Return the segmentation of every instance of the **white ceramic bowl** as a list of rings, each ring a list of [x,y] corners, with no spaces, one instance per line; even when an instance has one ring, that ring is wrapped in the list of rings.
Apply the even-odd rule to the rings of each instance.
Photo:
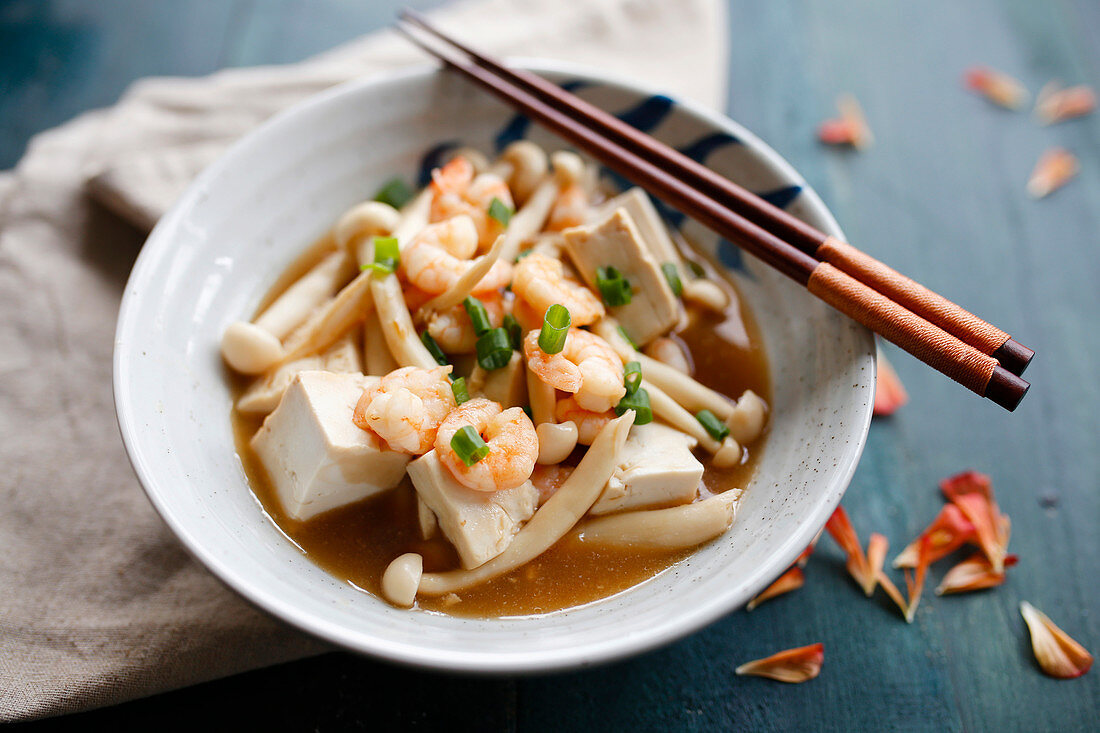
[[[553,147],[562,143],[451,74],[424,68],[334,88],[280,115],[249,136],[203,173],[149,237],[132,272],[121,308],[114,357],[115,400],[121,432],[137,475],[156,509],[190,551],[223,581],[254,603],[295,626],[347,648],[404,663],[443,669],[485,672],[543,671],[591,664],[629,655],[672,641],[741,606],[786,568],[822,527],[847,487],[863,447],[872,410],[874,374],[872,334],[839,315],[786,279],[687,220],[683,230],[726,265],[759,320],[770,361],[773,417],[767,448],[731,531],[664,573],[624,593],[572,610],[534,617],[479,620],[399,610],[331,576],[307,559],[269,520],[248,488],[230,431],[231,396],[219,354],[219,339],[227,324],[252,312],[261,296],[292,257],[324,232],[347,207],[369,196],[393,174],[413,177],[436,162],[449,145],[461,143],[489,150],[521,134]],[[572,81],[579,94],[705,160],[710,167],[777,202],[831,234],[842,235],[827,209],[790,166],[750,132],[721,116],[590,70],[540,62],[527,65],[559,82]]]

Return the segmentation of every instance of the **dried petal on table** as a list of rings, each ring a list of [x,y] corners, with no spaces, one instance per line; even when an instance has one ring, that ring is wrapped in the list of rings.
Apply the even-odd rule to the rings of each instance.
[[[930,543],[926,537],[921,543],[918,553],[918,559],[916,569],[911,573],[909,569],[904,570],[908,594],[908,599],[905,611],[905,618],[908,623],[912,623],[920,601],[930,559],[929,549]]]
[[[974,527],[976,542],[991,563],[995,572],[1003,572],[1004,560],[1007,549],[1006,523],[997,510],[996,505],[977,494],[964,494],[955,498],[954,502]]]
[[[976,535],[973,525],[956,505],[948,503],[944,506],[935,520],[892,561],[895,568],[914,568],[917,564],[919,546],[924,537],[929,539],[929,562],[933,563],[952,553],[966,543],[975,541]]]
[[[1027,103],[1029,95],[1025,87],[1016,79],[1002,72],[986,67],[972,67],[966,71],[964,78],[966,87],[982,95],[990,101],[1000,106],[1010,109],[1019,109]]]
[[[1097,108],[1097,96],[1090,86],[1080,85],[1064,89],[1058,81],[1052,81],[1043,86],[1036,100],[1035,113],[1039,120],[1044,124],[1050,124],[1092,113]]]
[[[1063,148],[1053,148],[1043,153],[1039,159],[1028,181],[1027,186],[1028,193],[1035,198],[1043,198],[1064,185],[1076,175],[1079,169],[1078,161],[1076,157]]]
[[[849,145],[859,150],[863,150],[869,147],[873,142],[873,136],[864,116],[862,109],[854,96],[849,93],[839,96],[836,104],[841,116],[823,122],[819,125],[817,134],[819,140],[823,143],[831,145]]]
[[[1003,571],[999,573],[994,570],[988,558],[984,554],[979,552],[956,565],[949,570],[935,590],[936,595],[943,595],[963,593],[999,586],[1005,581],[1005,575]],[[1004,557],[1004,568],[1014,566],[1018,561],[1018,556],[1009,554]]]
[[[871,571],[867,558],[862,548],[848,516],[842,506],[838,506],[826,524],[826,529],[832,537],[846,554],[846,566],[849,573],[856,581],[868,596],[872,595],[877,579]]]
[[[1043,613],[1026,601],[1021,603],[1020,610],[1029,629],[1034,654],[1043,672],[1052,677],[1067,679],[1076,678],[1088,672],[1092,665],[1093,657],[1087,650],[1057,626]]]
[[[823,664],[824,648],[822,642],[807,646],[783,651],[765,658],[746,663],[736,668],[736,674],[760,676],[788,683],[801,683],[817,677]]]
[[[791,567],[769,586],[747,603],[746,610],[751,611],[764,602],[802,587],[804,583],[804,572],[798,567]]]
[[[895,370],[880,349],[877,354],[877,376],[875,396],[873,411],[873,416],[889,416],[908,402],[908,395]]]
[[[968,470],[944,479],[940,482],[939,486],[945,498],[949,501],[954,501],[955,497],[963,494],[974,493],[980,494],[992,502],[994,498],[991,479],[988,475],[972,470]]]

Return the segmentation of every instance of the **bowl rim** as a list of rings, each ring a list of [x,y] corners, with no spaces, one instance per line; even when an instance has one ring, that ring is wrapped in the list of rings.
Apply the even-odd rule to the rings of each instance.
[[[204,196],[209,184],[231,166],[242,150],[258,143],[267,131],[314,107],[377,87],[402,84],[448,72],[429,62],[338,84],[280,111],[234,143],[217,160],[205,168],[154,227],[138,255],[127,282],[120,305],[113,352],[113,394],[117,421],[128,459],[150,503],[188,551],[223,584],[265,612],[316,637],[360,653],[413,667],[479,674],[538,673],[579,668],[606,663],[645,652],[689,635],[741,607],[743,603],[764,588],[813,541],[847,490],[866,445],[872,413],[870,400],[851,422],[857,428],[846,460],[837,465],[837,478],[815,510],[787,540],[773,558],[775,573],[757,573],[756,582],[746,584],[743,594],[730,594],[723,603],[675,615],[676,619],[643,636],[604,638],[601,642],[561,649],[533,651],[520,660],[466,652],[430,650],[350,631],[333,622],[307,614],[224,563],[198,540],[163,495],[155,468],[143,450],[127,384],[130,369],[126,357],[136,340],[130,338],[135,318],[134,303],[156,261],[169,253],[157,244],[184,221],[184,214]],[[822,200],[789,163],[758,136],[731,119],[696,102],[650,88],[634,80],[578,64],[541,58],[513,57],[507,63],[538,73],[574,76],[642,95],[662,94],[672,99],[677,107],[709,125],[737,137],[779,173],[802,187],[801,198],[822,219],[829,234],[843,236],[838,224]],[[856,324],[867,340],[867,360],[863,373],[872,385],[877,377],[872,332]]]

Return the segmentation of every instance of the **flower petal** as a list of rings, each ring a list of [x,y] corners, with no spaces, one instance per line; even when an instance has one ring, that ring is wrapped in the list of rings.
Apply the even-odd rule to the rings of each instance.
[[[1096,93],[1086,84],[1063,89],[1058,82],[1052,81],[1043,87],[1038,96],[1036,102],[1035,112],[1040,121],[1044,124],[1051,124],[1075,117],[1086,115],[1094,111],[1097,105]]]
[[[1094,658],[1088,651],[1057,626],[1043,613],[1025,601],[1021,603],[1020,610],[1029,628],[1034,655],[1044,673],[1053,677],[1067,679],[1079,677],[1090,670]]]
[[[976,553],[970,557],[951,568],[945,575],[940,584],[935,590],[936,595],[956,594],[994,587],[1003,583],[1005,579],[1005,574],[995,572],[987,557],[982,553]],[[1016,564],[1019,559],[1014,555],[1006,555],[1004,562],[1006,568]]]
[[[849,145],[860,150],[865,149],[871,145],[873,137],[860,106],[854,96],[847,94],[840,96],[837,101],[837,106],[840,114],[838,118],[826,120],[820,124],[817,133],[819,141],[826,144],[835,145]]]
[[[1041,155],[1027,183],[1027,191],[1035,198],[1043,198],[1064,185],[1076,175],[1079,169],[1078,161],[1076,157],[1063,148],[1052,148]]]
[[[802,587],[804,583],[804,572],[798,567],[791,567],[774,582],[759,594],[748,602],[746,609],[750,611],[766,601]]]
[[[904,571],[908,594],[908,600],[905,611],[905,616],[907,623],[912,623],[915,613],[920,601],[930,559],[930,542],[929,538],[924,538],[921,542],[918,552],[918,560],[915,570],[911,577],[909,569]]]
[[[1003,573],[1006,546],[1002,542],[1004,525],[995,505],[977,493],[956,495],[954,502],[974,527],[975,537],[979,546],[989,559],[994,572]]]
[[[931,524],[894,559],[893,564],[894,568],[916,567],[919,547],[922,540],[927,537],[929,541],[929,562],[933,563],[950,554],[967,542],[975,541],[976,535],[973,525],[955,504],[946,504]]]
[[[870,537],[866,554],[867,560],[867,576],[863,585],[863,589],[866,596],[870,597],[873,593],[884,564],[889,545],[887,538],[883,534],[873,533]]]
[[[987,67],[975,67],[967,70],[964,77],[967,88],[981,94],[990,101],[1003,107],[1016,110],[1026,104],[1029,96],[1027,90],[1019,81],[1004,73]]]
[[[807,646],[783,651],[762,659],[755,660],[741,665],[735,669],[736,674],[760,676],[788,683],[798,683],[807,681],[818,676],[823,663],[824,655],[823,643],[819,643]]]
[[[896,372],[880,348],[877,354],[877,376],[875,396],[873,411],[873,416],[889,416],[908,402],[908,395]]]
[[[826,524],[826,529],[845,553],[847,557],[846,566],[849,573],[864,590],[870,582],[873,591],[874,579],[870,572],[867,559],[856,535],[846,512],[842,506],[838,506]]]
[[[968,470],[942,480],[939,485],[944,497],[949,501],[953,501],[956,496],[971,493],[979,493],[992,503],[993,499],[992,481],[988,475],[972,470]]]
[[[908,603],[892,580],[881,570],[877,575],[878,583],[895,603],[901,611],[903,615],[907,615]]]

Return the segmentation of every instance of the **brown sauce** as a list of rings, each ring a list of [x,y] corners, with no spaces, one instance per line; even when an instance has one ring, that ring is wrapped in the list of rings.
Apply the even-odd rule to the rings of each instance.
[[[262,420],[234,411],[232,417],[237,448],[251,486],[270,518],[314,563],[358,588],[380,596],[381,577],[388,564],[401,553],[418,552],[424,557],[425,572],[459,568],[456,551],[441,537],[426,541],[420,538],[416,515],[415,493],[408,480],[394,490],[326,513],[302,523],[285,516],[249,443]],[[451,597],[417,599],[417,608],[470,617],[494,617],[538,614],[581,605],[614,595],[657,575],[693,551],[632,551],[592,547],[569,535],[533,561],[482,586],[461,593],[458,601]],[[730,285],[731,305],[724,315],[693,313],[688,325],[675,335],[690,349],[697,381],[734,398],[749,388],[770,402],[770,389],[764,346],[752,315]],[[719,493],[734,488],[744,488],[751,478],[766,440],[766,434],[750,447],[741,465],[721,470],[710,466],[705,454],[698,454],[705,467],[703,481],[706,492]],[[300,275],[317,258],[319,243],[287,270]],[[294,279],[285,274],[263,301],[266,305]],[[714,280],[729,285],[708,266]]]

